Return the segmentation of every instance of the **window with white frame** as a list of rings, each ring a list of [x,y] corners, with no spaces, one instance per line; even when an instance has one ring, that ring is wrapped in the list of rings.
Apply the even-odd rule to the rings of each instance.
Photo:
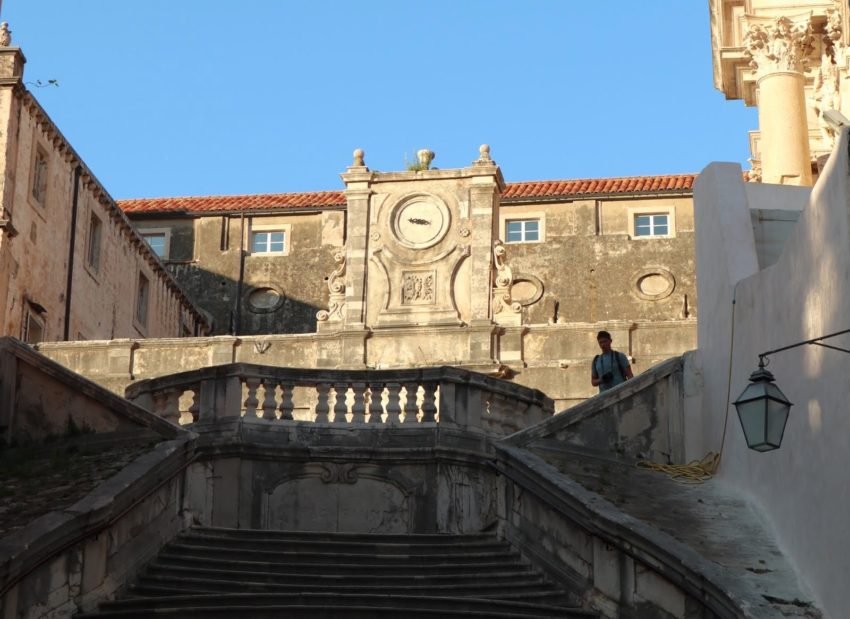
[[[505,225],[505,239],[506,243],[514,243],[537,242],[541,241],[541,227],[539,219],[535,218],[533,219],[522,219],[506,220]]]
[[[634,217],[634,237],[665,237],[670,236],[670,226],[669,215],[666,213],[650,213],[646,214],[636,214]]]
[[[264,230],[252,232],[251,247],[252,254],[267,253],[286,253],[286,230]]]
[[[169,242],[168,235],[164,232],[151,232],[143,231],[142,236],[151,249],[160,259],[168,259]]]

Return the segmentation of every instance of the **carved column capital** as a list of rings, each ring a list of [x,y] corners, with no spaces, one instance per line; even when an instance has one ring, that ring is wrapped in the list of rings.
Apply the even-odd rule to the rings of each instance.
[[[744,37],[744,49],[752,67],[757,69],[758,78],[777,72],[790,72],[803,73],[807,59],[812,50],[813,35],[810,20],[796,22],[783,16],[765,22],[751,23]]]

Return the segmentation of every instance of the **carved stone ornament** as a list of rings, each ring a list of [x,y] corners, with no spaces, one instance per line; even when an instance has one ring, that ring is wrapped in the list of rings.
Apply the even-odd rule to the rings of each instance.
[[[512,300],[511,292],[511,288],[513,284],[513,273],[506,260],[506,249],[502,240],[495,240],[493,249],[495,273],[493,292],[493,309],[494,317],[502,313],[519,315],[521,311],[521,304]],[[498,318],[496,322],[502,322]]]
[[[458,232],[460,236],[465,238],[469,236],[472,232],[468,229],[470,228],[462,227],[461,227]]]
[[[334,254],[334,260],[337,266],[328,277],[327,283],[329,291],[329,305],[328,310],[320,310],[316,315],[317,320],[321,322],[327,321],[332,322],[342,321],[342,311],[345,301],[345,279],[346,257],[345,247]]]
[[[359,480],[356,471],[356,465],[349,463],[322,463],[322,472],[320,476],[321,481],[325,483],[333,483],[354,484]]]
[[[834,147],[836,138],[835,130],[824,120],[824,113],[830,110],[841,110],[840,79],[840,66],[844,66],[847,54],[847,47],[842,41],[843,24],[840,11],[837,3],[835,8],[827,10],[827,22],[823,38],[823,50],[819,66],[814,81],[814,109],[818,117],[818,123],[824,148],[829,151]]]
[[[12,40],[11,36],[12,32],[9,28],[8,22],[4,22],[0,23],[0,46],[5,47],[10,47]]]
[[[374,241],[379,241],[381,237],[381,235],[380,233],[376,231],[371,234],[371,239]]]
[[[403,272],[402,299],[402,305],[429,305],[435,303],[435,283],[436,275],[434,271],[422,271],[418,272]]]
[[[750,159],[751,168],[748,172],[747,178],[748,182],[758,183],[762,182],[762,169],[760,163]]]
[[[766,23],[751,23],[744,37],[744,50],[752,67],[757,69],[759,77],[776,72],[803,72],[807,58],[812,50],[812,31],[810,22],[796,23],[783,16]]]

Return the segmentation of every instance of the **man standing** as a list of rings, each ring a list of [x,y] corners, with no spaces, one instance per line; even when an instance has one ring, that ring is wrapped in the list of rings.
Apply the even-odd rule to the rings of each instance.
[[[598,386],[600,393],[634,377],[627,357],[624,353],[612,350],[611,346],[612,340],[610,333],[604,330],[597,333],[597,340],[601,350],[601,354],[595,356],[592,363],[592,371],[591,382],[593,386]]]

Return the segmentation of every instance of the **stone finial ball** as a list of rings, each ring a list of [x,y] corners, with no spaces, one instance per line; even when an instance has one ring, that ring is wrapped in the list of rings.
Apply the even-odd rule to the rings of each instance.
[[[361,166],[365,165],[364,162],[365,153],[363,149],[358,148],[353,151],[353,160],[354,158],[353,165],[356,166]]]
[[[483,159],[490,159],[490,146],[487,144],[482,144],[479,148],[480,158]]]

